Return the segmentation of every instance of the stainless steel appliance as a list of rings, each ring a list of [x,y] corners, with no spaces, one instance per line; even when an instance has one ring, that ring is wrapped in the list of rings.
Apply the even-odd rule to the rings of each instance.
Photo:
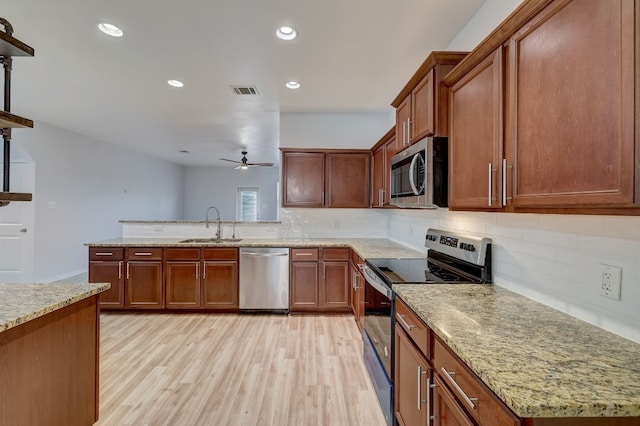
[[[261,311],[288,312],[289,308],[289,248],[257,248],[247,247],[240,248],[239,305],[241,311]]]
[[[416,208],[434,208],[447,206],[448,188],[447,189],[448,154],[447,138],[439,137],[428,137],[417,142],[408,148],[395,155],[391,158],[390,187],[391,204],[399,207]]]
[[[439,284],[490,283],[492,279],[491,268],[491,239],[462,235],[457,233],[433,229],[429,229],[425,238],[425,246],[428,250],[426,258],[397,259],[381,258],[367,259],[363,268],[365,280],[364,351],[364,359],[380,403],[389,425],[393,425],[393,381],[395,312],[393,286],[399,284],[434,285]]]

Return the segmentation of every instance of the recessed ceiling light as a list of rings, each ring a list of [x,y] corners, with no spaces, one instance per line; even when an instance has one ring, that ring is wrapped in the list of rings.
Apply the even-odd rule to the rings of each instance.
[[[173,80],[168,80],[167,83],[171,86],[175,87],[180,88],[184,86],[184,84],[182,81],[171,79]]]
[[[300,88],[301,84],[299,82],[295,81],[291,81],[286,83],[286,87],[290,89],[296,89]]]
[[[297,32],[295,28],[287,26],[281,26],[276,32],[277,37],[283,40],[287,40],[287,41],[295,39],[297,36]]]
[[[114,25],[107,23],[99,23],[98,26],[99,30],[108,35],[114,37],[122,37],[123,35],[123,31],[118,27]]]

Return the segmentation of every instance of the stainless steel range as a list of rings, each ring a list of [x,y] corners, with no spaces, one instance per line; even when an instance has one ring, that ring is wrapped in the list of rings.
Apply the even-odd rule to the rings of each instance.
[[[400,284],[432,285],[439,284],[492,283],[491,265],[491,239],[467,235],[435,229],[428,229],[425,239],[425,246],[428,250],[426,258],[411,258],[399,259],[379,258],[367,259],[363,269],[365,280],[364,358],[388,424],[393,426],[393,390],[394,338],[395,317],[393,285]]]

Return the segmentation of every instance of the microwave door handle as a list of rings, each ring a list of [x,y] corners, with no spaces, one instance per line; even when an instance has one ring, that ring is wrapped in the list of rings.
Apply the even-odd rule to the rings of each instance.
[[[409,174],[409,182],[412,189],[415,195],[420,195],[417,187],[416,186],[414,177],[415,173],[414,174],[417,161],[420,159],[420,155],[416,154],[413,158],[410,165]]]

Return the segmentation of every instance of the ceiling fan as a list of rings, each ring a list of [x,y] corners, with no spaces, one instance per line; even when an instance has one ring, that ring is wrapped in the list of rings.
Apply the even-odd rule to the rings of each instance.
[[[273,166],[273,163],[249,163],[247,159],[246,154],[249,152],[245,151],[241,151],[241,152],[243,156],[241,160],[239,161],[232,160],[221,158],[220,159],[220,160],[229,162],[236,163],[239,165],[234,168],[237,169],[235,170],[240,169],[244,170],[250,167],[258,166],[262,166],[269,167]]]

